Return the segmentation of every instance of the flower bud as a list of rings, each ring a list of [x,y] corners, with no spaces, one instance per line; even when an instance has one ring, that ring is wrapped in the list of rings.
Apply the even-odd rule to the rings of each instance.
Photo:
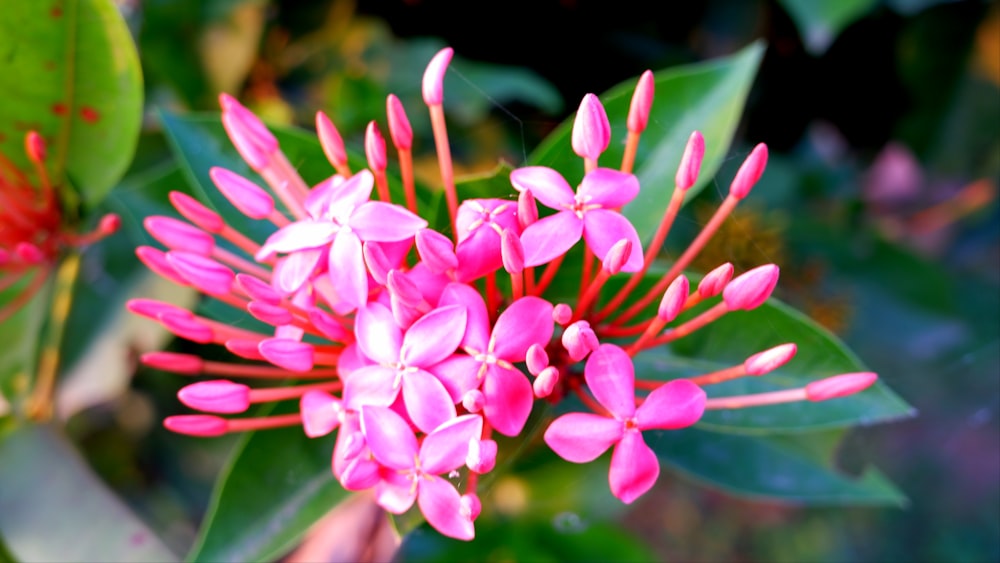
[[[178,415],[168,417],[163,421],[164,427],[171,431],[182,434],[200,437],[212,437],[224,435],[227,431],[227,424],[226,420],[220,417],[211,415]]]
[[[690,136],[678,168],[675,180],[677,189],[682,190],[686,190],[693,186],[697,181],[705,151],[705,145],[703,136],[700,132],[694,131]]]
[[[689,294],[689,283],[685,275],[681,275],[672,281],[665,292],[658,308],[657,316],[665,322],[673,322],[682,311]]]
[[[252,219],[263,219],[269,217],[274,210],[274,202],[272,197],[263,189],[253,182],[231,171],[218,167],[212,167],[209,171],[210,177],[223,195],[241,212]]]
[[[210,327],[191,315],[177,315],[170,313],[164,313],[158,316],[161,324],[168,330],[177,336],[197,343],[206,344],[214,341],[214,332]]]
[[[474,438],[469,441],[468,452],[466,458],[466,464],[469,469],[479,474],[487,473],[495,467],[497,451],[497,443],[493,440],[481,440]]]
[[[590,326],[589,322],[581,320],[571,324],[564,331],[561,340],[571,359],[575,362],[581,360],[594,350],[598,349],[599,343],[597,337],[593,330]]]
[[[389,130],[392,141],[398,150],[408,150],[412,147],[413,134],[412,129],[404,108],[398,98],[394,94],[390,94],[387,98],[387,117]]]
[[[294,372],[306,372],[312,369],[314,364],[314,349],[311,344],[284,338],[270,338],[261,341],[258,346],[258,350],[265,359],[275,365]]]
[[[810,383],[805,388],[807,398],[811,401],[820,401],[847,396],[861,391],[873,385],[878,378],[877,374],[870,372],[860,372],[837,375]]]
[[[179,400],[188,407],[206,412],[228,414],[240,413],[246,411],[250,406],[249,393],[249,387],[226,380],[212,380],[199,382],[185,386],[178,393]]]
[[[726,263],[717,267],[703,277],[698,286],[698,292],[702,298],[708,298],[720,294],[733,277],[734,269],[732,263]]]
[[[773,264],[768,264],[753,269],[733,279],[725,288],[723,292],[723,299],[729,310],[751,310],[761,305],[769,298],[775,287],[779,276],[779,268]]]
[[[603,106],[595,94],[585,95],[577,112],[572,131],[571,138],[572,147],[575,153],[582,158],[596,160],[608,147],[610,140],[610,124]]]
[[[629,131],[635,133],[641,133],[646,128],[654,97],[655,82],[653,74],[650,70],[646,70],[640,77],[631,99],[629,111],[627,118],[627,126]]]
[[[207,233],[189,224],[171,217],[159,216],[149,216],[144,219],[144,225],[147,231],[158,241],[169,248],[175,250],[181,250],[201,255],[210,255],[215,247],[215,239]]]
[[[463,395],[462,400],[463,407],[471,413],[478,413],[484,408],[486,400],[484,394],[476,388],[468,391]]]
[[[347,165],[348,160],[343,140],[337,129],[325,113],[321,111],[316,113],[316,128],[319,139],[324,152],[329,161],[334,167],[339,169]]]
[[[534,223],[538,220],[538,211],[536,202],[534,197],[530,190],[524,190],[519,192],[517,207],[517,216],[519,224],[522,230]]]
[[[621,239],[610,248],[602,261],[602,266],[609,274],[614,275],[621,271],[622,267],[626,265],[631,255],[633,245],[631,240],[625,239]]]
[[[520,274],[524,268],[524,250],[519,236],[512,229],[508,228],[502,231],[501,238],[501,257],[503,266],[506,271],[511,274]]]
[[[179,275],[200,291],[210,295],[220,296],[229,294],[232,290],[235,279],[235,273],[227,267],[211,259],[201,255],[182,251],[171,251],[166,254],[167,261]]]
[[[794,357],[797,351],[797,346],[793,343],[786,343],[758,353],[751,356],[744,361],[744,371],[749,375],[758,376],[766,374],[782,366]]]
[[[553,391],[559,380],[559,370],[554,366],[549,366],[540,372],[532,384],[534,393],[537,398],[543,398],[549,396]]]
[[[458,259],[451,239],[434,230],[425,228],[416,233],[415,240],[418,253],[422,262],[435,274],[445,273],[458,267]]]
[[[201,373],[204,365],[203,359],[197,355],[178,353],[157,351],[143,354],[140,358],[140,362],[144,365],[151,368],[174,373],[190,375],[195,375]]]
[[[176,191],[171,191],[169,195],[169,199],[177,211],[186,219],[198,227],[208,232],[215,233],[221,232],[225,228],[225,223],[219,214],[209,209],[199,202],[190,196],[184,193]]]
[[[279,326],[291,324],[293,321],[293,316],[289,310],[279,305],[275,305],[260,301],[253,301],[247,304],[247,310],[253,317],[260,321],[273,326]]]
[[[311,438],[327,435],[339,426],[343,410],[342,403],[339,399],[326,392],[318,390],[311,390],[302,395],[300,402],[300,409],[303,428],[306,435]]]
[[[526,363],[529,373],[536,376],[549,365],[549,359],[543,345],[535,343],[528,348],[526,355]]]
[[[475,520],[481,512],[482,505],[480,500],[475,493],[468,493],[460,496],[460,506],[459,511],[462,516],[470,520]]]
[[[46,157],[46,145],[44,140],[38,132],[34,131],[29,131],[25,137],[25,151],[29,159],[36,163],[43,163]]]
[[[422,87],[422,96],[425,103],[429,106],[438,105],[442,103],[443,99],[443,82],[445,73],[453,55],[453,49],[448,46],[437,53],[429,63],[423,76]]]
[[[387,151],[385,141],[375,121],[370,121],[366,129],[365,142],[365,151],[369,166],[373,171],[384,172],[387,166]]]
[[[170,314],[182,316],[193,317],[192,313],[186,309],[167,303],[151,299],[143,298],[130,299],[126,304],[126,307],[129,311],[147,318],[158,320],[161,314]]]
[[[271,285],[249,274],[239,273],[235,278],[238,285],[251,300],[258,301],[262,301],[272,305],[276,305],[280,304],[282,299],[280,295],[275,291]]]
[[[759,180],[765,169],[768,157],[768,151],[767,147],[764,143],[760,143],[753,150],[738,170],[732,182],[730,189],[730,194],[736,198],[741,199],[745,198],[753,187]]]

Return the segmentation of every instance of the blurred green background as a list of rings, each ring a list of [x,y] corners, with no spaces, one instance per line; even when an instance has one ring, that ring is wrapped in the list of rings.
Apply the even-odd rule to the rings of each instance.
[[[609,553],[634,560],[652,557],[674,561],[1000,561],[1000,205],[1000,7],[996,2],[923,0],[767,1],[723,0],[677,3],[524,0],[499,3],[397,1],[118,0],[137,41],[145,77],[147,117],[136,162],[123,184],[146,185],[151,174],[165,190],[184,180],[174,173],[154,109],[215,111],[218,92],[231,92],[271,122],[310,126],[316,109],[328,111],[351,147],[361,148],[364,128],[373,117],[384,124],[385,95],[394,91],[411,111],[420,175],[436,175],[428,122],[419,110],[419,85],[425,62],[443,45],[455,47],[456,59],[448,76],[449,125],[458,169],[468,172],[491,170],[500,156],[515,167],[590,92],[599,93],[642,72],[733,53],[756,39],[766,40],[767,50],[729,159],[718,177],[728,179],[753,143],[767,142],[772,152],[767,174],[704,254],[700,269],[728,260],[746,267],[769,261],[782,265],[781,298],[801,308],[844,339],[867,364],[920,412],[914,419],[854,430],[840,458],[846,470],[872,462],[911,499],[907,508],[806,508],[732,498],[671,473],[623,515],[618,528],[574,519],[552,523],[570,541],[591,551],[558,551],[512,527],[476,556],[487,560],[578,559]],[[101,392],[79,387],[63,392],[74,413],[69,429],[91,464],[179,554],[187,551],[208,502],[210,487],[233,440],[199,440],[167,434],[158,421],[177,410],[178,377],[126,366],[127,390],[110,400],[87,399]],[[707,219],[727,187],[723,179],[688,206],[678,228],[680,239]],[[135,351],[150,349],[149,337],[119,328]],[[525,540],[512,547],[504,538],[520,534]]]

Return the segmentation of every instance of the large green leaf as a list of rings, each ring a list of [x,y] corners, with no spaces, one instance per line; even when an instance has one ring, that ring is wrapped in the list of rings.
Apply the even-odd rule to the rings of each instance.
[[[631,221],[644,241],[649,240],[661,220],[672,193],[677,166],[691,132],[698,129],[704,135],[706,148],[699,181],[687,194],[690,198],[711,181],[723,160],[728,156],[729,146],[742,114],[744,103],[764,50],[762,43],[754,43],[732,56],[703,63],[671,68],[656,73],[656,93],[647,128],[643,134],[636,160],[635,172],[643,188],[638,197],[625,207],[623,212]],[[531,164],[549,166],[563,173],[572,184],[582,178],[582,160],[572,152],[570,140],[573,121],[571,116],[533,152],[529,160]],[[601,97],[611,124],[612,142],[601,158],[601,165],[618,168],[623,154],[627,112],[635,84],[634,80],[615,86]]]
[[[5,342],[0,354],[0,417],[9,413],[5,412],[19,402],[30,388],[36,365],[39,341],[46,316],[52,283],[47,280],[36,295],[15,313],[0,323],[0,341]],[[9,303],[16,293],[26,291],[25,283],[19,283],[0,294],[0,303]]]
[[[192,561],[273,561],[286,554],[314,523],[348,495],[333,476],[331,466],[334,436],[318,439],[307,439],[300,426],[247,434],[234,451],[227,467],[217,481],[211,504],[200,531],[200,535],[188,559]]]
[[[3,470],[0,488],[0,534],[14,556],[25,561],[176,561],[177,557],[166,548],[150,529],[129,510],[93,473],[60,433],[52,427],[27,425],[14,429],[0,440],[0,466]]]
[[[823,54],[839,33],[851,23],[863,16],[878,4],[878,0],[779,0],[789,13],[799,30],[803,41],[808,50],[815,54]]]
[[[0,87],[5,101],[0,106],[0,150],[20,168],[30,170],[23,148],[23,137],[28,130],[37,130],[49,143],[50,171],[57,183],[66,174],[89,206],[97,203],[124,173],[135,150],[142,115],[142,79],[137,53],[129,32],[114,3],[109,0],[47,0],[41,1],[0,0]]]
[[[635,357],[637,379],[670,379],[707,373],[742,363],[748,356],[776,345],[794,341],[798,347],[797,355],[782,368],[761,377],[746,377],[707,387],[709,397],[721,397],[801,387],[825,376],[867,370],[841,341],[803,314],[773,299],[754,310],[732,312],[705,328],[676,342],[672,346],[648,350]],[[879,382],[872,388],[852,396],[820,402],[807,401],[743,409],[707,411],[699,424],[700,428],[722,432],[761,433],[811,432],[816,430],[878,423],[914,415],[913,409],[884,384]]]
[[[860,477],[854,478],[837,470],[834,465],[835,451],[843,436],[843,431],[838,430],[798,435],[772,436],[746,436],[706,432],[693,427],[684,430],[643,432],[645,439],[664,463],[698,480],[736,495],[762,499],[772,499],[804,504],[842,504],[905,505],[906,498],[874,468],[868,468]]]

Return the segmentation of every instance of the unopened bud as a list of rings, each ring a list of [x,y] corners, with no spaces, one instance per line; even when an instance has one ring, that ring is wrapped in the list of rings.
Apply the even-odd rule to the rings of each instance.
[[[171,217],[159,216],[149,216],[144,219],[144,225],[147,231],[159,242],[171,249],[185,251],[201,255],[211,254],[215,247],[215,239],[207,233],[189,224]]]
[[[343,408],[340,400],[327,392],[318,390],[311,390],[302,395],[300,402],[300,409],[304,433],[311,438],[327,435],[339,426]]]
[[[873,385],[878,378],[877,374],[870,372],[859,372],[837,375],[810,383],[805,388],[807,398],[811,401],[820,401],[847,396],[861,391]]]
[[[797,346],[793,343],[786,343],[758,353],[751,356],[744,361],[744,371],[749,375],[758,376],[766,374],[782,366],[794,357],[797,351]]]
[[[768,157],[768,151],[767,147],[764,143],[760,143],[753,150],[738,170],[732,182],[730,189],[730,194],[738,199],[742,199],[746,197],[754,186],[759,180],[765,169]]]
[[[347,165],[348,160],[343,140],[337,129],[325,113],[321,111],[316,113],[316,127],[318,136],[325,155],[333,166],[338,169]]]
[[[734,267],[732,263],[726,263],[717,267],[703,277],[698,286],[698,292],[702,298],[707,298],[715,296],[722,292],[733,277],[734,271]]]
[[[471,413],[478,413],[484,408],[486,400],[484,394],[477,389],[472,389],[465,393],[462,398],[462,403],[464,408]]]
[[[406,150],[410,149],[412,145],[413,135],[412,129],[404,108],[399,99],[393,94],[389,94],[387,101],[387,115],[389,131],[394,145],[400,150]]]
[[[268,361],[277,366],[296,372],[306,372],[312,369],[314,364],[314,347],[310,344],[291,339],[279,338],[270,338],[261,341],[258,346],[259,353]]]
[[[460,496],[460,504],[459,513],[465,518],[471,520],[475,520],[481,512],[482,507],[481,502],[477,495],[474,493],[468,493]]]
[[[581,102],[575,118],[571,136],[571,144],[574,151],[579,157],[595,160],[607,149],[610,141],[610,124],[604,108],[597,96],[593,94],[586,94]]]
[[[29,131],[25,137],[25,151],[29,159],[36,163],[42,163],[46,157],[46,145],[44,140],[40,134],[35,131]]]
[[[646,70],[640,77],[632,96],[627,121],[628,130],[634,133],[641,133],[646,128],[654,97],[655,82],[653,74],[650,70]]]
[[[220,191],[240,212],[253,219],[263,219],[269,217],[274,210],[274,202],[272,197],[263,189],[253,182],[234,172],[218,167],[212,167],[209,171],[210,177]]]
[[[529,373],[536,376],[549,365],[549,359],[543,345],[535,343],[528,348],[526,355],[526,363]]]
[[[534,223],[538,220],[538,211],[536,202],[534,197],[530,190],[523,190],[519,192],[517,207],[517,215],[519,224],[522,230]]]
[[[570,357],[574,362],[579,361],[586,357],[589,353],[598,348],[599,342],[595,333],[590,326],[589,322],[581,320],[571,324],[564,331],[561,340]]]
[[[210,415],[179,415],[167,417],[163,423],[165,428],[174,432],[187,435],[201,437],[212,437],[224,435],[227,431],[227,421],[221,417]]]
[[[549,366],[540,372],[532,384],[534,393],[537,398],[543,398],[549,396],[553,391],[559,380],[559,370],[554,366]]]
[[[476,473],[482,474],[487,473],[495,467],[497,451],[497,443],[493,440],[481,440],[473,438],[469,442],[468,452],[466,458],[466,464],[470,469]]]
[[[176,210],[186,219],[205,231],[213,233],[218,233],[222,231],[226,225],[219,214],[209,209],[199,202],[190,196],[184,193],[176,191],[170,191],[169,198]]]
[[[387,151],[385,141],[375,121],[370,121],[366,129],[365,142],[365,151],[369,166],[374,171],[385,171],[387,166]]]
[[[673,322],[682,311],[689,294],[689,282],[685,276],[681,275],[671,282],[664,294],[659,305],[657,315],[660,319],[666,322]]]
[[[212,380],[199,382],[183,387],[178,393],[178,397],[181,402],[188,407],[206,412],[226,414],[240,413],[246,411],[250,404],[249,397],[249,387],[226,380]]]
[[[504,269],[511,274],[520,274],[524,268],[524,249],[519,237],[516,232],[509,228],[503,230],[501,236],[501,256]]]
[[[761,305],[769,298],[775,287],[779,276],[779,268],[773,264],[767,264],[753,269],[733,279],[725,288],[723,292],[723,299],[729,310],[751,310]]]
[[[235,279],[235,273],[227,267],[211,259],[201,255],[183,251],[171,251],[166,254],[167,261],[177,273],[200,291],[207,294],[219,296],[229,294],[232,290]]]
[[[686,190],[693,186],[697,181],[705,151],[705,143],[702,134],[695,130],[690,136],[678,168],[675,180],[677,189],[682,190]]]
[[[572,319],[573,313],[572,309],[569,305],[562,303],[554,305],[553,312],[553,320],[556,324],[565,325]]]
[[[415,238],[416,247],[421,260],[433,273],[439,274],[458,268],[458,259],[451,239],[434,230],[425,228],[417,232]]]
[[[423,76],[422,85],[422,96],[425,103],[429,106],[438,105],[442,103],[443,99],[443,82],[445,73],[453,55],[453,49],[448,46],[437,53],[429,63]]]

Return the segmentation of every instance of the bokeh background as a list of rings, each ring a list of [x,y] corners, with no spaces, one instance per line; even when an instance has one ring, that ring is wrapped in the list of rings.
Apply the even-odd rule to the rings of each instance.
[[[913,419],[857,429],[839,454],[845,471],[874,463],[910,498],[906,508],[799,507],[732,497],[671,474],[612,526],[564,522],[570,543],[626,536],[639,547],[621,556],[678,561],[1000,561],[1000,131],[1000,6],[996,2],[923,0],[720,0],[676,3],[520,0],[497,3],[398,1],[118,0],[138,44],[145,76],[148,113],[131,181],[170,159],[157,123],[156,110],[215,111],[217,92],[231,92],[271,122],[309,126],[317,108],[329,112],[351,146],[360,147],[368,119],[383,119],[385,95],[394,91],[408,107],[419,107],[419,80],[428,58],[445,44],[457,51],[446,89],[453,149],[461,171],[490,171],[500,157],[517,166],[545,135],[574,111],[584,93],[599,93],[644,71],[728,55],[759,39],[768,46],[729,159],[718,177],[729,178],[753,143],[768,142],[772,156],[764,179],[705,253],[703,267],[727,260],[746,267],[769,261],[783,265],[780,297],[806,311],[839,336],[919,412]],[[129,365],[122,373],[123,394],[67,385],[60,400],[72,417],[68,428],[92,466],[179,553],[187,552],[232,439],[199,440],[167,434],[158,421],[176,410],[179,379]],[[705,222],[727,187],[724,180],[687,206],[678,237]],[[413,111],[420,174],[434,177],[429,124]],[[477,555],[488,560],[533,560],[532,553],[501,547]],[[151,337],[120,327],[126,343],[138,351],[149,348]]]

